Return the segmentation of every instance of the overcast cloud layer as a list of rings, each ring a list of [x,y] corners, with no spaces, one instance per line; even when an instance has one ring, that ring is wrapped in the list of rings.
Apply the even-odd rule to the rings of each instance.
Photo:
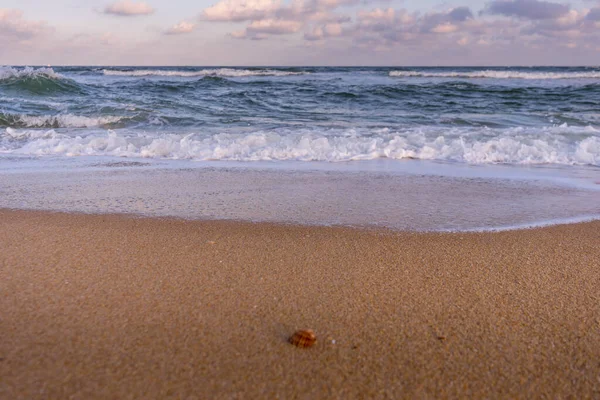
[[[183,8],[178,14],[176,2],[123,0],[101,4],[84,10],[81,5],[76,11],[98,22],[89,27],[70,24],[50,18],[33,17],[23,8],[0,8],[0,64],[61,64],[180,65],[185,64],[208,65],[508,65],[600,65],[600,1],[586,1],[577,4],[537,0],[494,0],[482,3],[476,9],[473,5],[433,6],[428,9],[408,9],[402,1],[316,0],[220,0],[191,13]]]

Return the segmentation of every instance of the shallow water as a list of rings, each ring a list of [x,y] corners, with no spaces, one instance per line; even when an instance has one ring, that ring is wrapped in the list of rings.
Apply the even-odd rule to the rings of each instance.
[[[92,213],[127,213],[148,216],[171,216],[192,219],[224,219],[317,225],[341,225],[423,231],[508,229],[566,222],[600,219],[600,185],[589,184],[587,180],[568,177],[557,178],[556,172],[502,168],[460,168],[410,161],[402,168],[391,169],[383,165],[372,165],[368,168],[332,168],[330,164],[316,164],[311,167],[281,168],[280,163],[266,164],[224,163],[215,167],[214,163],[162,162],[142,160],[128,161],[118,158],[98,158],[92,165],[75,158],[67,168],[60,160],[56,163],[27,159],[11,161],[12,169],[0,173],[0,207]]]

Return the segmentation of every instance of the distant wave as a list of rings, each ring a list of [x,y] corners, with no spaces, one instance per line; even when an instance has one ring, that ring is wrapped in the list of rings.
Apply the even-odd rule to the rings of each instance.
[[[578,72],[543,72],[539,71],[535,72],[515,71],[481,70],[483,71],[459,72],[439,72],[417,71],[389,71],[389,77],[400,77],[404,78],[419,77],[448,78],[480,78],[503,79],[525,79],[534,80],[557,79],[600,79],[600,71]]]
[[[204,69],[196,71],[174,70],[118,70],[104,69],[102,74],[110,76],[128,76],[137,77],[152,76],[175,77],[189,77],[210,76],[233,77],[258,76],[280,76],[303,75],[308,73],[306,72],[290,71],[267,69],[253,70],[245,69],[223,68],[217,69]]]
[[[434,127],[421,127],[399,132],[383,129],[371,131],[360,134],[354,131],[339,132],[306,130],[255,131],[251,133],[203,135],[199,134],[180,135],[174,134],[133,134],[129,136],[110,131],[105,134],[91,133],[75,137],[53,131],[6,129],[4,133],[0,133],[0,152],[36,155],[102,155],[175,159],[256,161],[273,160],[324,161],[333,162],[375,159],[379,158],[440,160],[471,164],[551,164],[600,166],[600,131],[591,127],[571,127],[562,125],[557,127],[537,128],[482,129],[468,128],[445,129]]]
[[[27,67],[23,68],[5,67],[0,67],[0,81],[13,79],[28,78],[38,78],[61,79],[62,75],[58,74],[51,68],[37,68]]]

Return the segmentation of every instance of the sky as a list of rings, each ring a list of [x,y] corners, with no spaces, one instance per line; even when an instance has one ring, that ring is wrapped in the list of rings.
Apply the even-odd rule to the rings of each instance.
[[[575,0],[570,2],[543,0],[441,0],[139,0],[0,0],[0,65],[197,65],[201,66],[304,65],[483,65],[600,65],[600,0]]]

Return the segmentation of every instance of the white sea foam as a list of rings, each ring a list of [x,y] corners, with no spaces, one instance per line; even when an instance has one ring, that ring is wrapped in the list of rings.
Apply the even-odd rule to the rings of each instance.
[[[151,76],[174,77],[192,77],[209,76],[232,77],[261,76],[283,76],[300,75],[307,74],[304,72],[287,71],[267,69],[255,70],[227,68],[220,68],[218,69],[204,69],[196,71],[168,70],[132,70],[128,71],[122,70],[114,70],[104,69],[102,74],[112,76],[123,76],[140,77]]]
[[[27,78],[44,77],[54,79],[59,79],[63,77],[51,68],[45,68],[47,67],[40,68],[24,67],[26,68],[3,67],[0,66],[0,81],[3,80],[18,78]]]
[[[482,70],[476,71],[465,72],[459,71],[449,72],[409,71],[389,71],[389,77],[400,77],[404,78],[419,77],[444,78],[480,78],[503,79],[523,79],[536,80],[559,79],[600,79],[600,71],[574,72],[538,72],[515,71]]]
[[[114,116],[88,117],[70,114],[58,114],[60,115],[48,116],[35,116],[21,115],[17,117],[17,121],[26,126],[31,128],[38,127],[76,128],[83,128],[100,127],[109,124],[119,122],[122,117]]]
[[[12,128],[8,127],[5,131],[5,138],[8,139],[24,140],[33,141],[40,139],[51,139],[51,140],[59,138],[59,135],[53,130],[44,131],[42,130],[19,130]],[[0,144],[0,150],[2,147]],[[62,136],[65,138],[67,136]]]
[[[589,165],[600,166],[600,132],[592,127],[572,127],[562,126],[544,128],[476,129],[472,128],[448,129],[433,127],[424,127],[401,131],[383,129],[361,133],[351,130],[345,132],[300,130],[259,131],[251,133],[191,134],[186,135],[170,134],[155,135],[127,134],[110,131],[101,134],[97,132],[75,137],[53,131],[7,129],[4,133],[0,133],[0,152],[35,155],[102,155],[175,159],[256,161],[275,160],[323,161],[332,162],[375,159],[379,158],[440,160],[471,164],[516,164],[529,165],[542,164]]]

